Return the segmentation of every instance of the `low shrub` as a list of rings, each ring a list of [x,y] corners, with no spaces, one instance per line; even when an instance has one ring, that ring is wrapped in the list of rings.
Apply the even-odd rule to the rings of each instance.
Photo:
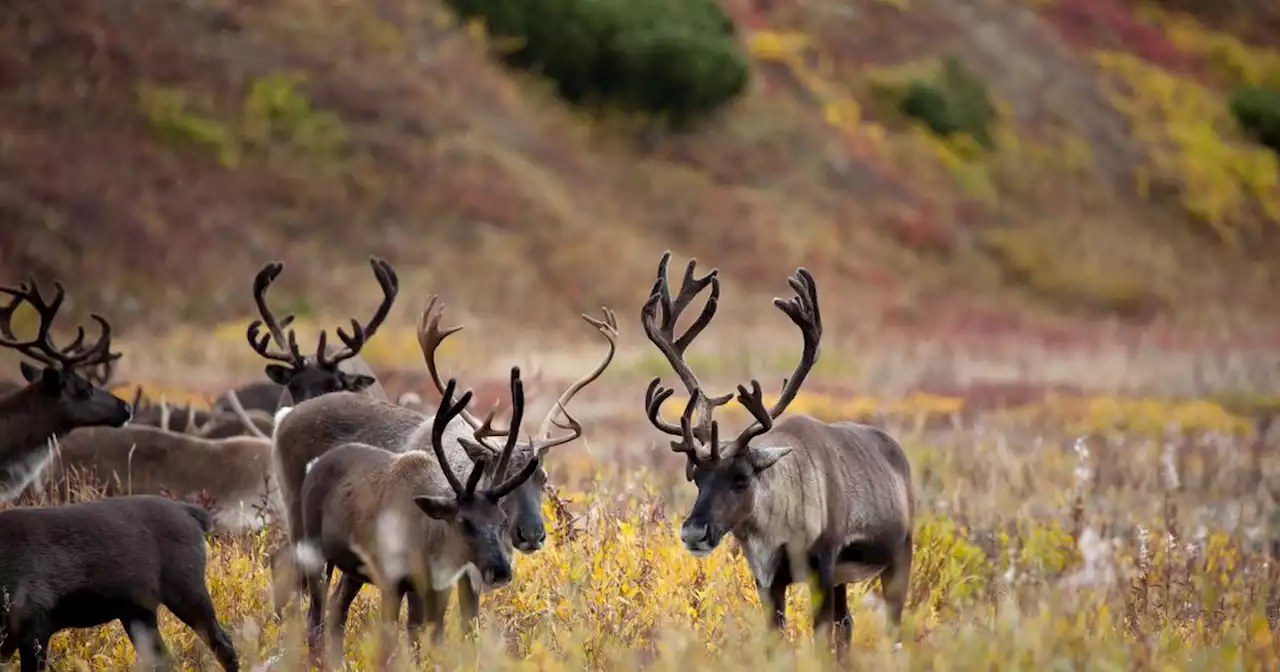
[[[899,101],[899,110],[905,115],[921,122],[935,134],[943,138],[961,134],[968,135],[984,149],[994,149],[994,142],[989,128],[995,116],[995,109],[985,84],[955,57],[949,57],[944,60],[940,72],[931,79],[913,79],[907,83]]]
[[[1252,86],[1245,86],[1237,89],[1233,92],[1229,101],[1229,107],[1233,116],[1243,129],[1275,152],[1280,153],[1280,91]]]
[[[553,81],[560,97],[579,106],[606,107],[667,117],[679,123],[715,111],[745,90],[749,72],[747,56],[735,37],[736,27],[715,0],[548,0],[535,5],[517,0],[449,0],[450,5],[461,17],[482,19],[491,35],[517,43],[503,52],[508,65],[537,72]]]

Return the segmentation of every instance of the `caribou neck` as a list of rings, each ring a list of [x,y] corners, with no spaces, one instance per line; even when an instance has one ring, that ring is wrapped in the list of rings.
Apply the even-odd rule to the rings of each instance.
[[[33,385],[7,395],[0,397],[0,465],[22,460],[34,451],[43,448],[49,440],[64,434],[71,429],[58,422],[57,417],[39,397],[43,393]]]

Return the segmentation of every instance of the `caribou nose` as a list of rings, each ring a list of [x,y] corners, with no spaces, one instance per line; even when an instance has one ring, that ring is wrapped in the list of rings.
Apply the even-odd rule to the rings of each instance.
[[[683,544],[687,547],[692,548],[705,546],[708,538],[708,526],[704,524],[687,521],[681,527],[680,537]]]
[[[504,565],[495,567],[489,569],[486,581],[489,585],[497,587],[505,585],[511,581],[512,577],[512,570],[510,566]]]
[[[515,536],[515,545],[517,549],[523,552],[532,552],[540,549],[544,544],[546,537],[545,531],[533,534],[527,535],[521,530],[517,530]]]

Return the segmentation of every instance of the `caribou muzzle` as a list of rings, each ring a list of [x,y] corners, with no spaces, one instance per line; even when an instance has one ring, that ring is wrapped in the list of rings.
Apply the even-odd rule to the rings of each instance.
[[[723,535],[714,525],[695,521],[687,519],[681,528],[680,537],[683,544],[690,553],[697,557],[702,557],[710,554],[718,545]]]

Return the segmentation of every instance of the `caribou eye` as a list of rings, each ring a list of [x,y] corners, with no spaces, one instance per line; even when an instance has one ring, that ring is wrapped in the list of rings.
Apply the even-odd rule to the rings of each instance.
[[[477,526],[469,519],[464,519],[461,524],[462,529],[465,535],[470,536],[476,536],[478,532]]]
[[[749,484],[749,478],[744,474],[739,474],[734,477],[732,486],[735,491],[741,491],[746,489]]]

